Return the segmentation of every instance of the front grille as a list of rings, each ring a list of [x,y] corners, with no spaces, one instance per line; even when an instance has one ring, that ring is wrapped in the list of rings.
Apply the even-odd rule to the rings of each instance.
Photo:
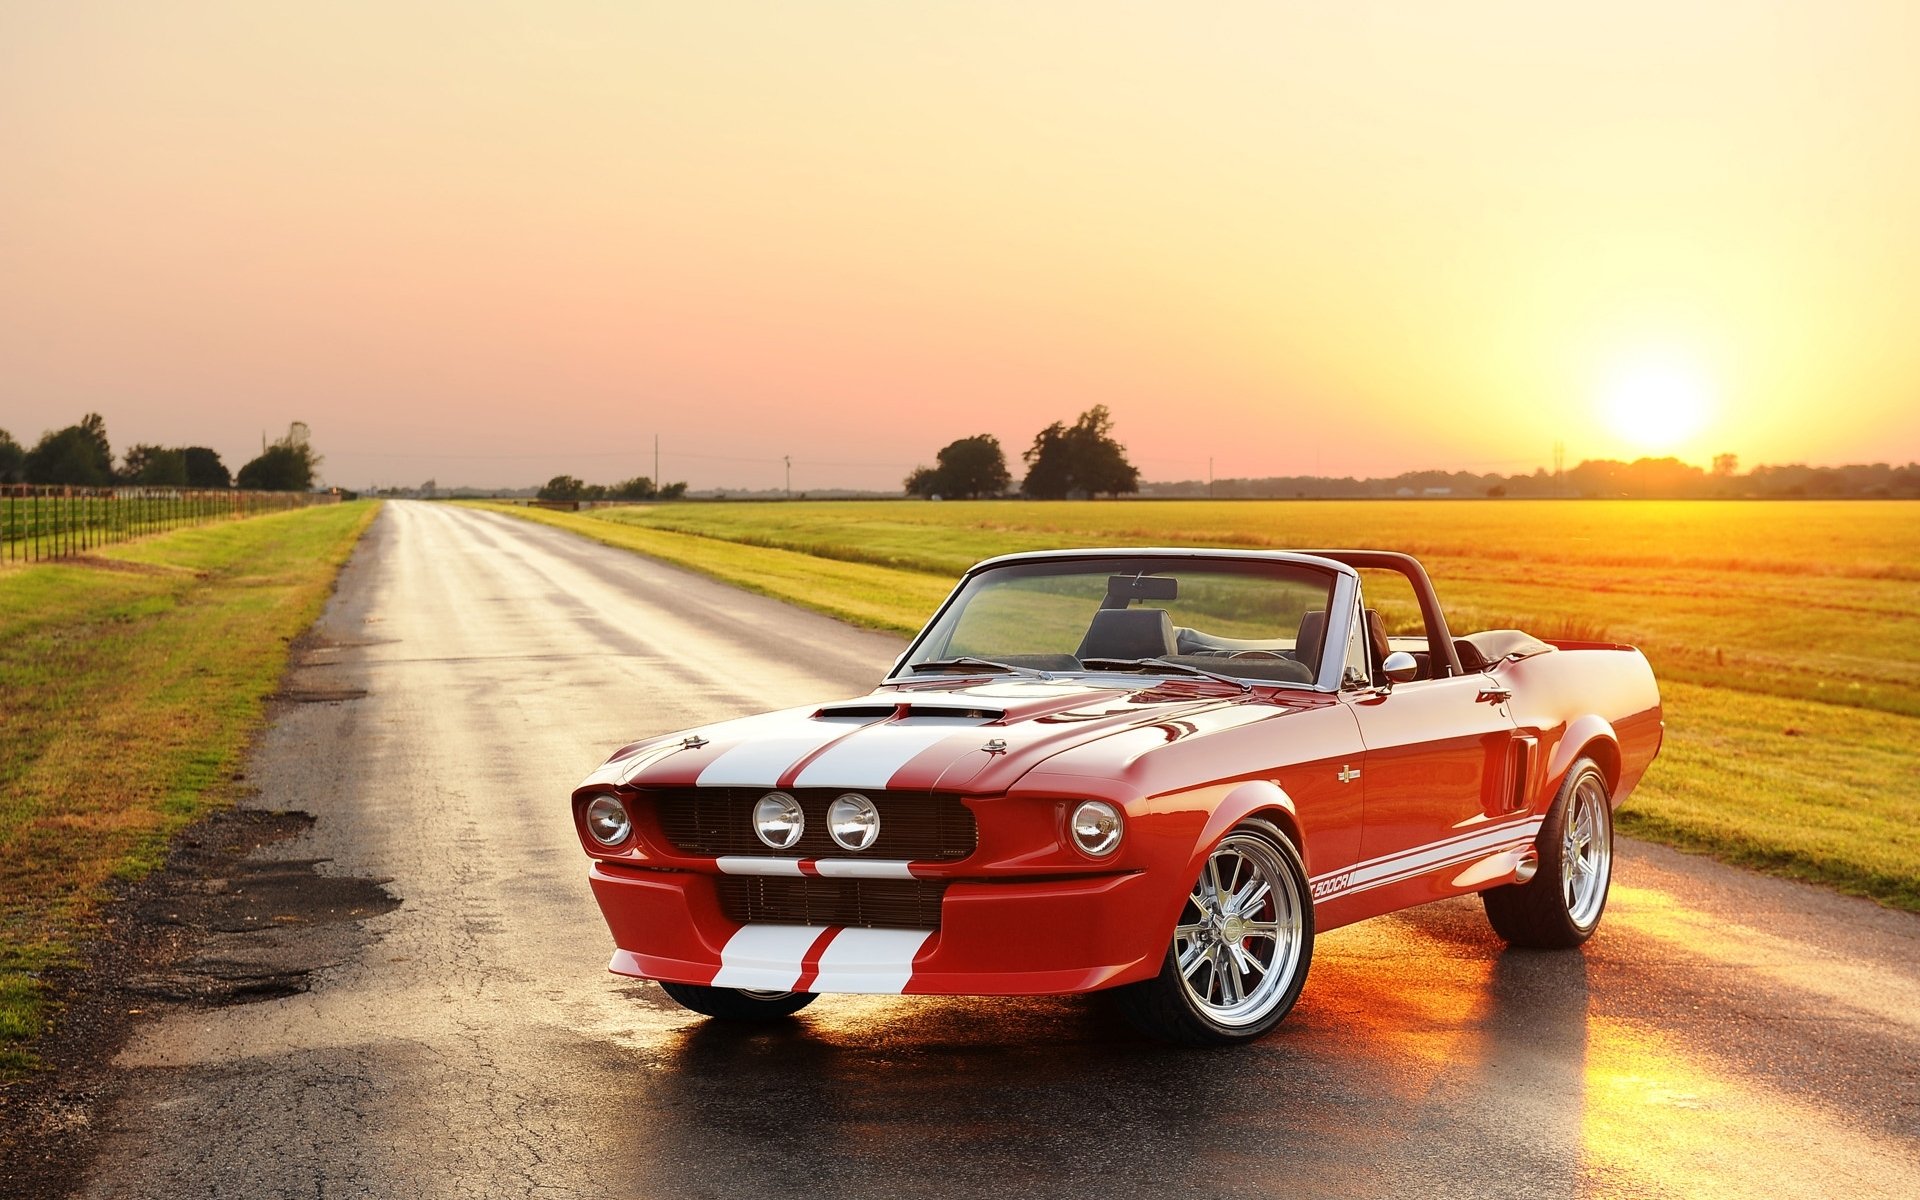
[[[854,879],[811,877],[721,876],[715,880],[721,905],[728,919],[738,923],[767,923],[870,928],[939,929],[944,881]]]
[[[646,794],[653,800],[664,837],[681,853],[704,855],[778,855],[800,857],[843,857],[850,853],[834,843],[827,831],[827,810],[832,800],[848,789],[797,789],[792,791],[806,815],[805,831],[796,846],[782,851],[771,851],[754,833],[751,814],[754,804],[771,789],[710,787],[662,790]],[[966,858],[977,846],[977,831],[973,814],[958,797],[865,791],[880,813],[881,829],[875,845],[860,853],[865,857],[919,861],[951,861]]]

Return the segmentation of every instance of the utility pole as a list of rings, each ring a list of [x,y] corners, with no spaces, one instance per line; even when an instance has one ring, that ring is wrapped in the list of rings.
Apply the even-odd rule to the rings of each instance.
[[[1213,498],[1214,492],[1214,460],[1211,455],[1208,460],[1208,473],[1207,494],[1209,499]]]
[[[663,482],[660,476],[659,455],[659,436],[656,432],[654,439],[654,464],[653,483],[657,494],[663,486]]]
[[[790,500],[792,496],[791,487],[791,455],[783,455],[783,461],[786,473],[785,486],[785,492],[786,498]]]

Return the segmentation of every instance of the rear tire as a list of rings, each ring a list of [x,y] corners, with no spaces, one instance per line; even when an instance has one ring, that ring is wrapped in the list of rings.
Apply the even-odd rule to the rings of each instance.
[[[1514,946],[1563,950],[1579,946],[1594,933],[1605,910],[1610,885],[1613,841],[1610,790],[1604,773],[1591,759],[1581,758],[1571,767],[1537,837],[1538,870],[1528,883],[1504,885],[1481,893],[1484,906],[1493,931]]]
[[[1212,850],[1180,914],[1159,974],[1153,979],[1113,990],[1112,997],[1121,1012],[1142,1034],[1191,1047],[1231,1045],[1259,1038],[1279,1023],[1297,1002],[1309,969],[1314,933],[1313,906],[1306,872],[1296,849],[1280,828],[1257,818],[1238,825]]]
[[[714,1019],[745,1022],[774,1020],[789,1017],[813,1001],[816,994],[804,992],[767,992],[666,982],[659,984],[669,996],[683,1007]]]

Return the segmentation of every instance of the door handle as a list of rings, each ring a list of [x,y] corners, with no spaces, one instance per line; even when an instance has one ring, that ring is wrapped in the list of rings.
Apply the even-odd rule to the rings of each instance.
[[[1513,694],[1510,688],[1499,685],[1492,685],[1481,689],[1476,696],[1476,702],[1486,702],[1498,704],[1511,700]]]

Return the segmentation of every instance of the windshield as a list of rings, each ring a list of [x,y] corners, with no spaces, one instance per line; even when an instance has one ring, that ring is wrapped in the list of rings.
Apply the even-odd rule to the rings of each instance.
[[[895,677],[926,677],[942,672],[1064,672],[1125,670],[1170,674],[1215,674],[1259,682],[1310,685],[1316,674],[1335,575],[1324,569],[1282,562],[1116,556],[1102,559],[1048,560],[1010,564],[976,574],[918,643]]]

